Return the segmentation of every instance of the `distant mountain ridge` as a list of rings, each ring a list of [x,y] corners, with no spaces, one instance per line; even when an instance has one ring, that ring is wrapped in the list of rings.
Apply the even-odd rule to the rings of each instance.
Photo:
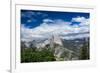
[[[70,39],[62,39],[59,35],[55,34],[57,35],[52,35],[51,38],[45,39],[40,39],[36,40],[38,39],[34,40],[30,41],[31,42],[27,42],[23,41],[25,42],[21,41],[22,42],[24,43],[21,43],[23,47],[24,44],[24,48],[27,48],[25,49],[30,48],[36,48],[36,50],[40,51],[44,49],[44,48],[48,48],[46,49],[51,48],[52,52],[53,52],[55,57],[57,58],[55,59],[59,61],[60,60],[77,60],[79,57],[80,52],[80,48],[83,46],[84,42],[89,42],[89,37],[79,38],[68,40]]]

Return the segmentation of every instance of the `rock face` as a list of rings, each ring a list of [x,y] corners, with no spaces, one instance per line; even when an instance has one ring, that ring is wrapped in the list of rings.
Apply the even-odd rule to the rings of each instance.
[[[54,55],[56,59],[56,61],[65,60],[67,60],[78,59],[77,55],[76,58],[74,52],[68,49],[63,46],[62,40],[59,35],[53,35],[51,39],[50,40],[50,48],[52,48],[54,52]]]
[[[62,41],[59,35],[57,35],[57,34],[53,36],[53,42],[61,46],[63,45],[62,42]]]
[[[50,46],[52,49],[55,45],[55,44],[60,46],[64,45],[62,43],[62,41],[59,35],[55,34],[57,35],[52,35],[52,37],[50,39]]]
[[[63,46],[62,40],[61,40],[60,36],[56,34],[57,35],[53,35],[49,38],[43,41],[42,40],[38,42],[37,41],[31,42],[35,44],[34,46],[37,48],[43,48],[47,46],[45,45],[49,45],[50,48],[54,48],[56,46]]]

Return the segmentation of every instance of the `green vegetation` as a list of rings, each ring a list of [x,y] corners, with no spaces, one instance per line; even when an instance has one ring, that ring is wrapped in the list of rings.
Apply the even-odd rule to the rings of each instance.
[[[36,48],[32,49],[34,48],[29,48],[25,49],[22,49],[21,52],[21,61],[22,63],[27,62],[44,62],[51,61],[55,61],[55,58],[52,52],[51,52],[47,49],[43,48],[43,50],[39,51],[33,50]]]
[[[89,42],[85,42],[81,48],[80,50],[80,54],[79,59],[81,60],[85,60],[89,59]]]
[[[29,47],[28,48],[25,44],[25,42],[21,42],[21,63],[36,62],[41,62],[56,61],[62,61],[67,60],[65,61],[70,60],[88,60],[90,58],[89,47],[89,40],[85,40],[84,38],[84,42],[83,42],[81,47],[78,48],[80,49],[77,49],[72,46],[69,46],[73,48],[74,49],[65,48],[64,46],[60,46],[56,44],[54,44],[54,45],[51,49],[50,44],[48,44],[43,48],[37,48],[33,45],[36,45],[34,43],[30,43]],[[74,50],[79,50],[77,52]],[[67,45],[69,45],[68,43]]]

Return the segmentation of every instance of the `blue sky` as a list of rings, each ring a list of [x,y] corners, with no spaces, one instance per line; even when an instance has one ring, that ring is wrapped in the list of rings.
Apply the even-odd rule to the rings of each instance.
[[[78,33],[78,34],[82,33],[86,33],[87,34],[80,36],[82,35],[76,36],[79,37],[85,36],[87,37],[89,33],[88,34],[89,30],[89,21],[90,17],[89,13],[75,12],[64,12],[48,11],[41,11],[37,10],[39,11],[31,10],[21,10],[21,38],[28,41],[28,40],[32,40],[34,38],[41,38],[48,37],[52,34],[50,33],[55,33],[61,35],[65,35]],[[62,37],[65,38],[70,38],[68,37],[66,35],[66,37]]]
[[[27,27],[32,28],[39,26],[42,22],[43,24],[43,19],[53,19],[51,20],[61,19],[65,21],[69,21],[70,22],[72,18],[79,16],[82,17],[89,18],[89,13],[85,13],[75,12],[62,12],[48,11],[41,11],[27,10],[21,10],[21,24],[23,24]],[[77,23],[78,25],[78,22],[74,22],[72,23]]]

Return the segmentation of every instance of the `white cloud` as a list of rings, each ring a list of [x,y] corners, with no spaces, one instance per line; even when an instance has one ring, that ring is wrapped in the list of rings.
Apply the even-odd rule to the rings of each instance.
[[[77,16],[79,17],[72,18],[72,21],[75,22],[81,22],[85,20],[87,18],[83,17]]]
[[[56,20],[46,19],[44,19],[42,24],[39,24],[41,25],[31,29],[26,27],[23,25],[21,27],[21,31],[22,39],[27,40],[25,41],[30,41],[35,38],[46,38],[51,37],[49,36],[53,34],[66,35],[76,33],[80,33],[89,32],[89,19],[87,19],[84,17],[75,17],[77,18],[72,18],[72,21],[80,22],[80,24],[78,25],[72,25],[74,26],[70,25],[72,23],[70,22],[64,21],[60,19]],[[86,36],[87,37],[89,33],[87,34],[75,36],[72,36],[68,38],[71,38],[79,37]],[[67,36],[63,37],[61,38],[67,38],[69,37]],[[51,23],[48,23],[49,22]]]
[[[49,19],[44,19],[43,21],[44,23],[53,22],[53,20]]]
[[[34,29],[26,28],[22,23],[21,30],[21,40],[27,41],[31,41],[35,38],[42,38],[43,36],[36,32],[39,32],[37,31],[34,32]]]
[[[73,35],[69,37],[70,36],[62,37],[64,39],[73,39],[78,38],[89,37],[89,33],[80,34],[82,33],[74,35]]]
[[[89,25],[89,19],[88,18],[77,16],[79,17],[76,17],[72,18],[72,22],[80,22],[80,26],[85,26]]]

